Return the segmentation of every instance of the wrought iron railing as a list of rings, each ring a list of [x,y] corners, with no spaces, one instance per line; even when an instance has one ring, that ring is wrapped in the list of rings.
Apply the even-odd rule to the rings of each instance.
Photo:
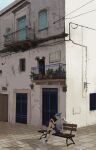
[[[66,65],[61,63],[57,63],[55,64],[48,65],[37,67],[32,67],[31,71],[30,78],[34,80],[41,80],[44,79],[42,80],[47,79],[65,79],[66,77]]]
[[[29,40],[33,40],[34,38],[34,30],[33,29],[29,27],[25,27],[25,28],[18,30],[9,34],[4,35],[4,45],[13,44],[11,43],[22,41]]]

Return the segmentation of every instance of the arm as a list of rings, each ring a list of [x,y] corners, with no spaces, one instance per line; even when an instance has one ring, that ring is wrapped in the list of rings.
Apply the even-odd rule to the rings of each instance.
[[[64,131],[63,125],[67,123],[67,122],[64,117],[61,119],[61,123],[62,129],[61,129],[63,133]]]

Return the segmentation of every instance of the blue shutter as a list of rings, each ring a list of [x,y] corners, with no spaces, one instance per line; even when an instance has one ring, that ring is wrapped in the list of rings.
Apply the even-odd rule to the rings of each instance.
[[[90,111],[95,110],[96,110],[96,93],[91,93],[90,96]]]
[[[18,33],[18,40],[21,41],[26,39],[26,27],[25,29],[26,25],[26,16],[23,17],[18,19],[18,30],[20,30]]]
[[[44,11],[39,12],[39,30],[42,30],[47,28],[48,27],[47,16],[47,10],[42,10]]]

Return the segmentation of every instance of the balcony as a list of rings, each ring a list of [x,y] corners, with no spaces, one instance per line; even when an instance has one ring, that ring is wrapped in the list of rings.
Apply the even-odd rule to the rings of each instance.
[[[8,49],[9,47],[9,50],[14,50],[15,51],[19,49],[21,50],[25,50],[31,47],[32,45],[32,41],[34,41],[34,30],[31,28],[28,27],[21,29],[9,34],[5,35],[4,36],[4,46]]]
[[[66,65],[61,63],[56,63],[58,64],[53,64],[44,66],[36,67],[32,67],[31,72],[30,79],[31,77],[33,83],[34,82],[37,84],[55,84],[66,85],[66,71],[65,73],[66,67],[65,69]]]

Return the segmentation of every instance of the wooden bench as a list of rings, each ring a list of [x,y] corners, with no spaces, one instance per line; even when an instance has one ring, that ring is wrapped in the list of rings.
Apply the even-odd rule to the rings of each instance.
[[[66,139],[66,145],[68,146],[72,144],[76,144],[75,143],[73,139],[74,136],[75,138],[75,133],[77,130],[77,124],[73,124],[65,123],[64,122],[63,127],[64,132],[60,131],[52,134],[53,135],[61,137]],[[48,137],[47,136],[47,134],[49,134],[47,130],[40,130],[42,131],[38,131],[42,133],[42,136],[41,134],[40,139]],[[70,142],[72,143],[68,143],[68,140],[72,141]],[[66,131],[67,131],[67,132],[66,133]],[[73,134],[73,132],[74,132],[74,133]]]
[[[74,142],[73,137],[75,137],[75,133],[77,131],[77,124],[69,124],[69,123],[65,123],[65,124],[63,124],[63,130],[64,130],[64,132],[59,132],[59,133],[56,133],[54,134],[55,136],[59,136],[59,137],[66,138],[66,144],[67,144],[67,146],[71,145],[71,144],[75,144],[75,142]],[[71,143],[68,143],[68,140],[71,140]],[[66,132],[67,131],[67,132]],[[74,132],[75,131],[75,132]],[[73,132],[74,132],[74,133]]]

